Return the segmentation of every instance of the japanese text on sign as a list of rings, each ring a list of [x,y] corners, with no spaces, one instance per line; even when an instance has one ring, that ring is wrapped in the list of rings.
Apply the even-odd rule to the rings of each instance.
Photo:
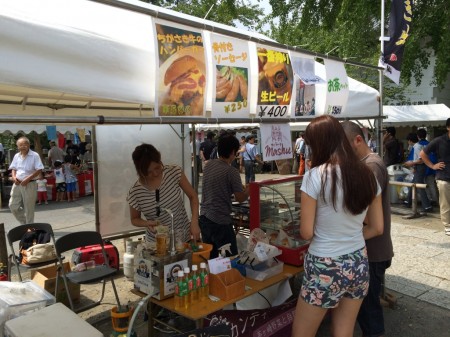
[[[337,92],[341,90],[348,89],[348,83],[340,83],[340,79],[339,78],[336,78],[328,80],[328,92]]]
[[[259,50],[258,52],[258,56],[261,57],[267,57],[267,62],[278,63],[284,63],[289,64],[289,58],[287,53],[271,50]]]

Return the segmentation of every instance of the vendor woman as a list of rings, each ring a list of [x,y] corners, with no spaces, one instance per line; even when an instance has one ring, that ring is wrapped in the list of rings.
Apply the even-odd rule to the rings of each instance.
[[[160,152],[153,146],[145,143],[137,146],[132,154],[132,158],[139,178],[130,189],[127,196],[127,200],[130,206],[130,214],[131,222],[134,226],[146,228],[146,241],[155,241],[156,226],[158,222],[163,225],[171,225],[172,217],[166,210],[170,210],[173,214],[174,228],[177,238],[181,238],[185,242],[189,241],[191,236],[197,240],[200,238],[200,230],[198,222],[199,210],[199,203],[198,196],[180,167],[175,165],[163,165]],[[184,204],[182,195],[182,190],[190,200],[190,206],[192,214],[190,222]],[[140,216],[143,215],[145,219]]]

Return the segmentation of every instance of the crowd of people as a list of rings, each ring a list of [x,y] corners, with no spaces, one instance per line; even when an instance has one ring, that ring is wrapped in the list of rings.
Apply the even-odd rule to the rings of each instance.
[[[304,259],[304,274],[294,319],[292,336],[314,336],[327,312],[331,312],[332,335],[351,336],[357,321],[364,336],[385,336],[383,311],[380,301],[385,273],[391,264],[393,255],[388,165],[401,164],[413,171],[413,183],[437,184],[437,190],[430,200],[425,190],[419,192],[423,209],[427,212],[438,199],[445,234],[450,236],[450,117],[446,123],[447,133],[428,142],[426,130],[421,128],[407,136],[409,152],[405,161],[401,143],[396,137],[396,130],[392,127],[385,128],[382,142],[383,158],[375,152],[376,142],[370,137],[366,139],[362,129],[356,124],[348,121],[340,122],[332,116],[324,115],[313,119],[304,132],[299,134],[294,146],[296,170],[303,178],[301,190],[300,236],[311,243]],[[157,226],[173,223],[177,237],[184,242],[201,239],[213,246],[210,258],[217,257],[220,247],[229,244],[228,257],[239,254],[231,215],[232,201],[245,202],[249,196],[249,183],[255,181],[254,164],[262,160],[252,134],[237,140],[235,133],[222,132],[217,139],[212,132],[207,134],[206,140],[197,145],[191,134],[191,146],[196,146],[196,165],[203,174],[201,199],[179,165],[163,164],[162,155],[153,145],[144,143],[136,147],[131,156],[137,176],[126,197],[129,207],[131,224],[146,229],[146,240],[155,241]],[[9,204],[11,211],[21,224],[34,222],[34,209],[37,199],[39,204],[46,203],[46,180],[43,174],[44,167],[38,154],[30,149],[30,141],[22,136],[17,142],[18,151],[10,166],[14,183]],[[75,173],[79,164],[79,154],[75,146],[69,142],[64,152],[52,142],[48,157],[56,180],[59,201],[65,192],[69,201],[73,199]],[[189,200],[189,213],[183,201],[183,193]],[[245,174],[245,183],[241,179],[242,169]]]

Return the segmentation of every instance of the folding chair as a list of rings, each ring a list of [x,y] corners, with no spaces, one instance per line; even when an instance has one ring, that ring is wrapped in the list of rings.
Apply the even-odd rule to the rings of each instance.
[[[72,312],[73,311],[77,313],[99,305],[104,297],[106,281],[111,281],[118,306],[120,307],[120,302],[114,281],[114,277],[117,271],[116,269],[109,267],[108,260],[104,246],[103,239],[99,233],[94,231],[81,231],[67,234],[59,238],[56,242],[55,247],[59,265],[57,269],[57,273],[55,289],[58,289],[58,280],[60,276],[62,276]],[[105,261],[103,265],[96,265],[94,268],[79,272],[65,272],[63,264],[62,254],[78,247],[92,245],[97,245],[98,243],[102,248],[102,253]],[[102,281],[103,285],[100,299],[94,302],[75,309],[70,294],[68,285],[68,281],[77,284],[88,284]]]
[[[58,259],[56,258],[52,260],[40,263],[30,265],[26,264],[21,264],[19,259],[19,255],[15,252],[13,243],[20,241],[25,233],[30,229],[44,230],[50,234],[52,243],[55,245],[55,239],[51,224],[45,223],[32,223],[15,227],[8,231],[7,235],[8,243],[10,247],[11,253],[8,258],[8,280],[11,281],[11,275],[12,263],[17,267],[18,275],[21,282],[22,278],[20,270],[23,269],[31,270],[32,269],[37,269],[41,267],[46,266],[53,264],[57,265]]]

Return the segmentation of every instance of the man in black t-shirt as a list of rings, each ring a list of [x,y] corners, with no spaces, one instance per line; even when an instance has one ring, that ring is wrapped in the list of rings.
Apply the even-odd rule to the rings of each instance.
[[[203,166],[205,165],[207,161],[211,159],[210,157],[211,153],[216,146],[216,144],[213,140],[215,135],[213,132],[209,131],[207,134],[207,139],[203,142],[201,143],[200,148],[200,157],[202,161]]]

